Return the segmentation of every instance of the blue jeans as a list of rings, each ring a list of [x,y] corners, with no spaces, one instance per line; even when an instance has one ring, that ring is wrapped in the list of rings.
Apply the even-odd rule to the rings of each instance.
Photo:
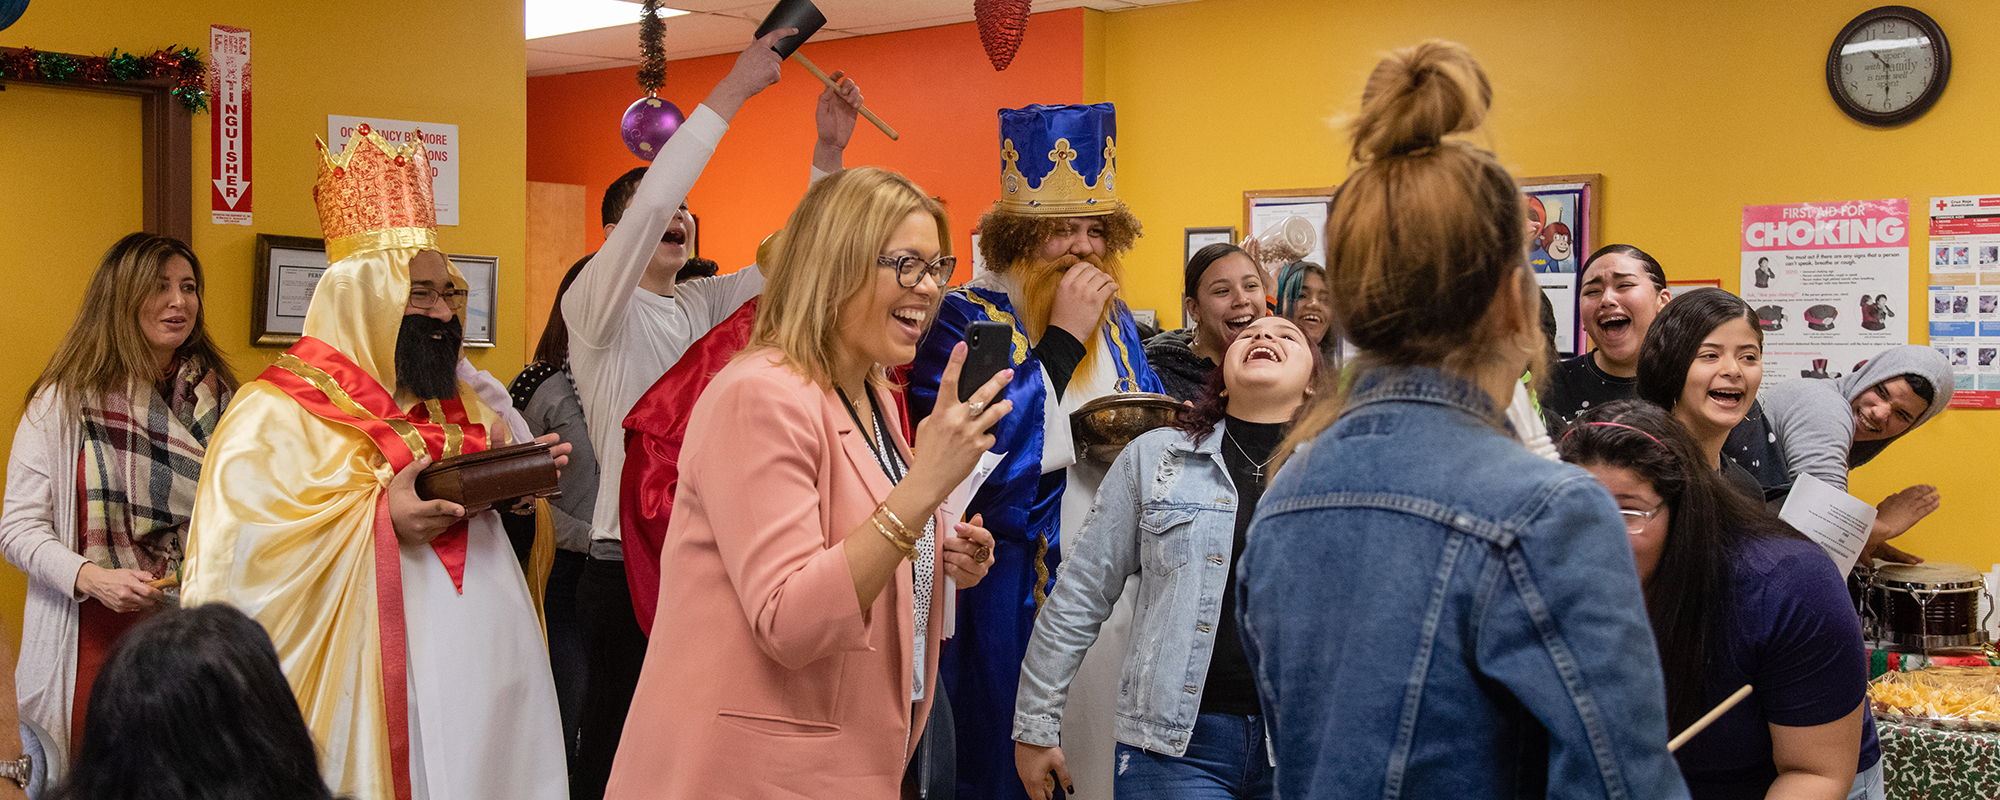
[[[1263,717],[1200,713],[1183,757],[1173,757],[1118,742],[1116,749],[1114,793],[1116,800],[1268,800],[1273,796],[1272,770],[1266,743]]]

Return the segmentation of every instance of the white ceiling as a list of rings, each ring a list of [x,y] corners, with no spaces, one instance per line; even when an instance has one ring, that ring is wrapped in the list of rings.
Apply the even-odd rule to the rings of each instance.
[[[745,4],[740,0],[664,0],[663,5],[693,12],[663,20],[668,60],[739,51],[749,43],[756,28],[776,0]],[[821,41],[973,21],[973,0],[816,0],[829,22],[812,40]],[[527,40],[527,73],[530,77],[636,65],[640,60],[636,19],[640,13],[634,0],[633,24]],[[1116,11],[1188,0],[1034,0],[1033,11],[1040,12],[1082,7],[1106,11]]]

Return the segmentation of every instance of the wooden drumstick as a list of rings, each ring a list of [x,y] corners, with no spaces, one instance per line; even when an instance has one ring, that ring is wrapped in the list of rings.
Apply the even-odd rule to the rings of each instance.
[[[837,93],[840,91],[838,85],[823,71],[804,56],[802,52],[795,51],[791,57],[799,63],[811,74]],[[865,106],[857,106],[859,113],[889,138],[893,140],[899,140],[899,134]]]
[[[1668,751],[1675,752],[1690,739],[1744,699],[1752,692],[1752,686],[1746,684],[1675,737],[1668,744]]]
[[[178,575],[170,575],[147,583],[148,585],[156,589],[164,590],[177,587],[181,584]]]

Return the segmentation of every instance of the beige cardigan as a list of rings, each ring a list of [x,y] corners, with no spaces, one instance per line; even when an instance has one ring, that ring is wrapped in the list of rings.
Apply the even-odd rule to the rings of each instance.
[[[20,653],[15,676],[20,717],[40,725],[51,737],[67,764],[77,664],[79,599],[74,590],[76,576],[87,559],[77,551],[76,461],[81,445],[79,424],[63,412],[52,391],[43,391],[32,400],[16,428],[0,513],[0,554],[29,576]]]

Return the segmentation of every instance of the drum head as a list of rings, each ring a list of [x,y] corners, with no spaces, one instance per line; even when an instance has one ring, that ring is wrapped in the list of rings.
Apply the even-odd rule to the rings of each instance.
[[[1880,567],[1876,572],[1875,581],[1886,588],[1935,590],[1984,588],[1983,576],[1972,568],[1957,564],[1941,563],[1925,563],[1921,564],[1891,564]]]

